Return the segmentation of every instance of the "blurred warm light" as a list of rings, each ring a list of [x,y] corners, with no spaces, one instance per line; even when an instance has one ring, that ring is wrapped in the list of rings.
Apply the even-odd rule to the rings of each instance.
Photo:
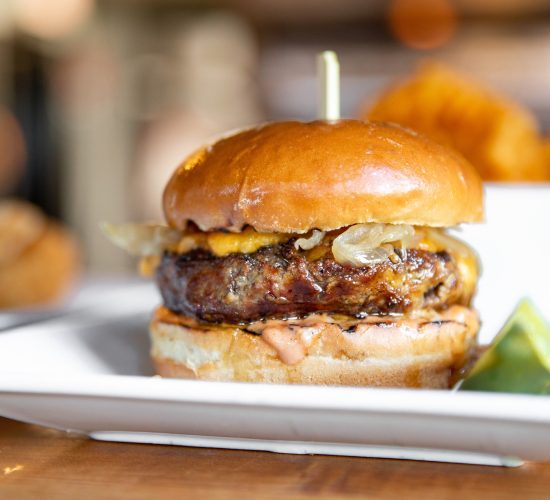
[[[53,81],[52,94],[66,111],[74,113],[86,112],[96,110],[107,102],[112,101],[113,97],[120,82],[120,67],[111,48],[104,44],[88,44],[80,47],[78,52],[72,54],[57,63],[53,69],[51,76]]]
[[[448,0],[392,0],[389,12],[389,22],[394,35],[404,44],[417,49],[432,49],[443,45],[450,40],[456,30],[457,24],[457,14]]]
[[[123,94],[125,110],[129,116],[140,119],[154,119],[162,115],[170,105],[170,100],[179,89],[174,89],[169,85],[175,79],[172,61],[165,54],[143,53],[128,59],[125,64],[124,75],[126,86]]]
[[[247,22],[236,14],[224,12],[215,12],[196,21],[179,36],[178,47],[182,65],[180,69],[187,98],[187,105],[195,112],[217,123],[221,130],[257,121],[259,113],[255,92],[255,85],[253,79],[258,57],[256,39]]]
[[[26,157],[26,149],[22,131],[15,117],[6,109],[0,109],[0,150],[2,153],[0,156],[0,194],[5,194],[10,192],[22,175]]]
[[[0,38],[7,37],[5,36],[11,35],[13,26],[13,11],[11,2],[4,0],[0,2]]]
[[[14,472],[22,470],[24,467],[23,465],[19,464],[16,465],[12,467],[7,467],[3,468],[3,471],[4,475],[8,475]]]
[[[62,38],[71,35],[84,25],[84,24],[90,17],[94,8],[94,0],[14,0],[14,18],[16,26],[23,31],[31,35],[48,39]]]

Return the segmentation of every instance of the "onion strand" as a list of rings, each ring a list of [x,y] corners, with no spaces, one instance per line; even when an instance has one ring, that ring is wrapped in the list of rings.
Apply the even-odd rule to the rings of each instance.
[[[309,250],[313,248],[321,243],[325,235],[324,231],[314,229],[310,237],[306,238],[300,238],[295,241],[294,246],[296,250],[300,249],[305,250]]]
[[[117,246],[125,250],[132,255],[145,256],[159,255],[166,249],[177,245],[182,238],[182,232],[167,226],[148,224],[134,224],[130,223],[122,224],[115,224],[104,222],[100,224],[100,226],[105,235]]]
[[[356,266],[370,265],[384,261],[394,253],[394,249],[398,245],[402,248],[408,247],[415,233],[413,226],[401,224],[397,225],[368,223],[370,224],[358,224],[351,226],[333,240],[332,250],[335,260],[342,264],[350,264]]]

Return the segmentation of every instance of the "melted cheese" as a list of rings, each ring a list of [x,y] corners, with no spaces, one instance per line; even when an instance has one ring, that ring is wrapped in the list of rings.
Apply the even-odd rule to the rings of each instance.
[[[140,275],[147,278],[153,277],[155,273],[156,269],[160,263],[160,256],[156,255],[151,256],[146,256],[141,258],[138,265],[138,270]]]
[[[262,233],[254,231],[252,228],[247,228],[240,233],[234,233],[212,232],[207,234],[206,239],[206,243],[209,250],[216,256],[224,256],[233,253],[252,253],[262,247],[281,243],[290,239],[291,234],[271,233]]]
[[[461,276],[464,289],[464,297],[471,297],[475,291],[479,274],[479,265],[477,256],[473,251],[468,254],[461,254],[455,255],[458,269]]]
[[[452,256],[457,265],[464,291],[464,297],[471,297],[475,290],[481,266],[476,252],[467,244],[441,230],[430,228],[417,228],[420,238],[416,246],[419,248],[433,252],[445,250]]]

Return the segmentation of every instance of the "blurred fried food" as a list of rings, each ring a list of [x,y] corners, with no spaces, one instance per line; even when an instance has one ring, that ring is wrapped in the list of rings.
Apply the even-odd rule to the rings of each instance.
[[[80,255],[76,242],[67,230],[57,223],[47,218],[39,209],[28,203],[11,199],[0,201],[0,309],[45,305],[53,303],[67,293],[76,279],[80,268]]]
[[[0,150],[2,153],[0,156],[0,193],[5,194],[11,192],[20,180],[24,172],[24,167],[26,159],[26,148],[22,130],[14,115],[4,107],[0,107]]]
[[[371,106],[363,111],[362,116],[371,120],[394,122],[411,128],[427,135],[440,142],[453,147],[464,155],[479,171],[483,179],[493,181],[537,181],[550,180],[550,169],[545,159],[544,149],[534,116],[524,108],[458,73],[438,63],[431,62],[422,64],[416,72],[405,81],[389,89]]]
[[[546,164],[548,169],[549,174],[550,172],[550,137],[546,136],[548,137],[544,137],[543,141],[543,145],[545,157]],[[550,177],[549,175],[549,179],[550,181]]]

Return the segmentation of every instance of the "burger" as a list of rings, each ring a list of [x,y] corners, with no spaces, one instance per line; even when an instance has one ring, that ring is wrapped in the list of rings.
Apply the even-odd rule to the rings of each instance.
[[[340,120],[333,122],[276,122],[241,131],[195,151],[177,168],[166,187],[162,199],[167,226],[106,226],[111,238],[144,257],[140,266],[154,275],[163,300],[150,321],[151,355],[158,375],[206,380],[366,386],[448,388],[475,353],[479,319],[471,305],[479,270],[475,251],[448,233],[447,228],[483,220],[482,184],[474,168],[459,154],[400,126],[354,120]]]

